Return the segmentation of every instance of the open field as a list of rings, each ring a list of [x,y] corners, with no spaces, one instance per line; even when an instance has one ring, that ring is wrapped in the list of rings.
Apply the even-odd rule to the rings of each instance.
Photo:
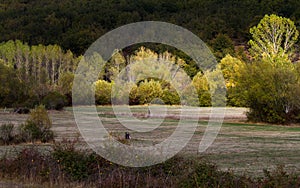
[[[262,175],[264,169],[272,169],[279,165],[284,165],[288,171],[300,173],[300,126],[295,125],[291,126],[264,125],[260,124],[251,124],[245,123],[245,108],[227,108],[224,123],[214,143],[203,153],[198,153],[198,148],[205,129],[207,125],[208,116],[210,112],[210,108],[200,108],[200,118],[197,129],[189,144],[180,152],[185,155],[199,155],[205,159],[217,164],[219,168],[225,170],[230,169],[239,174],[245,174],[253,176],[258,176]],[[132,144],[141,143],[147,145],[154,145],[159,143],[172,134],[178,124],[180,111],[179,107],[167,107],[167,117],[158,128],[150,132],[135,132],[131,131],[132,140]],[[80,135],[75,122],[71,108],[66,108],[65,112],[51,111],[49,113],[53,123],[53,130],[56,134],[56,140],[60,140],[63,138],[74,138]],[[98,107],[97,109],[102,122],[108,131],[123,137],[125,131],[129,131],[116,118],[111,107]],[[27,119],[28,115],[23,115],[1,112],[0,115],[0,124],[10,122],[19,125]],[[131,110],[134,116],[139,119],[146,118],[148,111],[147,106],[134,107]],[[0,155],[13,153],[21,147],[29,147],[29,143],[17,146],[1,146]],[[195,112],[199,113],[191,108],[188,113],[190,117],[185,117],[183,121],[186,126],[199,120],[194,118]],[[49,144],[44,144],[39,147],[47,152],[50,149]],[[155,119],[159,117],[159,113],[152,113],[150,118]],[[121,115],[127,117],[126,113]]]

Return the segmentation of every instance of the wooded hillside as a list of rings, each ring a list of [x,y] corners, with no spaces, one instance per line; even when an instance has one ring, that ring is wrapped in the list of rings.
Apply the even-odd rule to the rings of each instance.
[[[0,4],[0,41],[14,40],[18,39],[31,45],[44,44],[58,44],[64,49],[69,49],[77,55],[82,54],[92,42],[105,33],[119,26],[130,23],[140,21],[163,21],[173,23],[185,27],[193,32],[206,42],[210,42],[220,33],[228,35],[236,44],[245,43],[249,40],[249,28],[257,24],[262,17],[266,14],[275,14],[289,18],[294,21],[299,29],[300,23],[300,1],[296,0],[229,0],[225,1],[221,0],[174,0],[170,1],[166,0],[86,0],[45,0],[41,1],[35,0],[3,0]]]

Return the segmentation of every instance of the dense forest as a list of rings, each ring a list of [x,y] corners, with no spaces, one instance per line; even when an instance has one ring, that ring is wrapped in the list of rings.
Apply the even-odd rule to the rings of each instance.
[[[285,0],[267,1],[249,0],[241,1],[231,0],[225,1],[215,0],[207,1],[201,0],[179,1],[152,1],[148,0],[128,1],[109,0],[105,1],[95,0],[84,1],[80,0],[53,1],[47,0],[41,1],[16,0],[0,2],[0,82],[0,107],[26,107],[31,108],[39,104],[43,104],[49,109],[61,109],[64,105],[72,105],[72,85],[77,64],[86,62],[83,55],[86,49],[99,37],[109,31],[125,24],[140,21],[153,20],[169,22],[185,27],[194,33],[207,43],[219,63],[217,68],[221,70],[224,76],[227,94],[226,101],[228,106],[243,106],[251,108],[248,114],[250,120],[274,123],[285,123],[300,122],[300,100],[296,97],[300,95],[300,75],[299,54],[300,1],[295,0]],[[139,44],[122,49],[116,50],[95,83],[95,99],[97,104],[102,105],[111,104],[112,100],[121,105],[121,98],[129,92],[129,104],[133,105],[155,103],[161,103],[153,100],[160,97],[164,103],[169,105],[188,104],[196,98],[195,106],[211,106],[211,99],[213,92],[212,85],[218,86],[218,80],[209,84],[207,79],[215,76],[218,70],[204,71],[199,69],[193,60],[188,57],[182,52],[169,46],[157,44]],[[190,96],[186,98],[180,98],[180,93],[169,83],[163,79],[169,76],[164,67],[154,70],[150,69],[153,59],[170,63],[170,66],[176,65],[183,69],[192,81],[181,93],[189,93],[193,86],[196,90],[198,96]],[[137,72],[153,71],[161,74],[160,79],[155,78],[139,79],[127,74],[128,82],[123,85],[129,89],[125,92],[117,92],[115,96],[111,97],[111,92],[118,74],[128,65]],[[101,57],[96,57],[96,61],[101,61]],[[143,58],[143,64],[137,62]],[[178,78],[184,77],[178,72]]]
[[[230,0],[223,1],[221,0],[174,0],[170,1],[164,0],[138,0],[134,1],[130,0],[67,0],[63,1],[55,0],[45,0],[41,1],[33,0],[4,0],[0,2],[0,41],[16,40],[17,39],[32,45],[45,44],[43,45],[56,44],[66,50],[70,50],[77,55],[83,54],[87,47],[99,37],[109,31],[125,24],[140,21],[163,21],[179,25],[188,29],[197,35],[203,40],[208,43],[212,43],[218,34],[224,34],[228,36],[233,40],[235,45],[244,44],[250,39],[249,28],[257,24],[262,17],[266,14],[275,14],[289,18],[294,21],[297,26],[300,27],[300,2],[297,0],[242,0],[244,1]]]

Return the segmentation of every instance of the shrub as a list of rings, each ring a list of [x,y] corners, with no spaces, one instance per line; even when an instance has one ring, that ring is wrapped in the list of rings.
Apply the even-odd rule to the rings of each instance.
[[[177,90],[165,89],[163,91],[162,99],[165,104],[170,105],[176,105],[180,104],[180,98],[177,92],[175,91]]]
[[[24,100],[19,104],[17,105],[20,106],[26,107],[30,109],[32,109],[33,108],[40,103],[40,100],[38,96],[34,95],[30,96],[29,96],[25,98],[25,97],[21,100]]]
[[[132,105],[138,105],[140,100],[140,97],[138,91],[138,87],[137,85],[133,85],[131,91],[130,89],[129,98],[129,104]]]
[[[257,187],[254,182],[254,181],[250,179],[243,176],[238,176],[233,174],[235,173],[228,171],[220,171],[215,165],[205,162],[201,161],[203,162],[193,162],[192,166],[193,165],[191,173],[182,181],[182,187],[222,187],[226,188],[237,187]]]
[[[27,141],[33,142],[37,140],[41,140],[43,142],[48,142],[54,139],[54,134],[50,129],[52,124],[47,112],[44,106],[40,105],[31,111],[30,116],[25,123],[26,124],[21,125],[20,128],[21,140],[24,141],[29,142]]]
[[[41,138],[40,137],[41,141],[41,142],[46,143],[46,142],[50,142],[50,141],[54,140],[54,135],[53,131],[52,131],[48,129],[46,131],[45,129],[43,133],[42,131]]]
[[[52,123],[49,117],[44,105],[40,105],[31,111],[30,116],[26,121],[37,125],[42,132],[45,130],[50,129],[52,125]]]
[[[20,126],[20,132],[22,141],[29,142],[33,142],[39,139],[41,135],[41,131],[39,127],[34,122],[28,121],[26,123]]]
[[[146,104],[150,103],[153,99],[157,98],[161,98],[163,94],[163,91],[160,82],[152,80],[148,81],[149,80],[143,80],[145,81],[141,82],[138,88],[138,92],[139,100],[140,104]]]
[[[85,151],[75,150],[75,144],[79,141],[77,140],[63,140],[63,142],[54,145],[52,155],[53,159],[57,161],[62,169],[72,181],[81,181],[85,180],[90,176],[98,172],[98,170],[100,164],[102,168],[103,167],[103,163],[102,163],[98,160],[104,159],[94,153],[88,153]]]
[[[61,166],[63,171],[64,171],[68,174],[70,179],[74,181],[81,181],[87,178],[88,178],[88,176],[92,174],[93,170],[92,165],[97,163],[95,159],[96,155],[95,156],[91,155],[86,155],[85,153],[71,150],[70,151],[64,150],[55,150],[52,155],[55,160],[59,161],[60,166]]]
[[[53,110],[59,110],[64,109],[62,108],[66,105],[67,101],[66,97],[63,95],[57,92],[51,92],[43,98],[42,103],[48,110],[52,109]]]
[[[262,187],[299,187],[300,183],[300,180],[298,176],[294,174],[289,174],[284,170],[283,166],[277,166],[277,168],[273,171],[271,172],[267,170],[264,170],[264,175],[265,177],[263,182],[264,186]]]
[[[76,150],[75,147],[76,142],[70,141],[63,141],[63,143],[55,144],[51,155],[46,155],[37,150],[35,147],[24,149],[13,158],[4,157],[0,159],[0,175],[4,178],[13,178],[22,182],[30,181],[32,186],[46,182],[46,185],[53,187],[82,187],[83,185],[87,187],[222,187],[226,188],[237,187],[299,187],[300,183],[299,175],[287,173],[282,166],[271,172],[265,170],[265,176],[260,178],[251,178],[244,176],[239,176],[230,171],[221,171],[214,165],[204,161],[197,157],[176,156],[162,163],[148,167],[134,168],[117,166],[94,153],[88,152],[84,150]]]
[[[0,128],[0,136],[1,140],[5,143],[3,144],[8,144],[12,139],[13,141],[13,133],[14,125],[10,123],[8,124],[2,124]]]
[[[53,180],[58,177],[58,167],[54,161],[50,157],[39,152],[37,148],[33,147],[31,148],[26,148],[21,151],[13,158],[9,158],[5,157],[0,159],[0,172],[3,177],[14,178],[21,178],[18,180],[24,181],[28,180],[36,184],[40,184],[41,182],[46,181]]]
[[[270,62],[264,61],[260,61],[247,65],[241,74],[241,76],[237,86],[237,92],[240,97],[244,99],[245,102],[250,109],[249,113],[247,115],[249,120],[254,121],[258,121],[270,123],[285,124],[293,123],[298,121],[296,114],[300,111],[300,98],[295,96],[300,96],[300,90],[299,83],[300,79],[299,74],[295,71],[296,66],[288,62],[284,65],[273,66]]]
[[[96,104],[100,105],[104,105],[111,104],[111,95],[112,87],[113,83],[110,83],[104,80],[98,80],[95,84],[95,100]]]

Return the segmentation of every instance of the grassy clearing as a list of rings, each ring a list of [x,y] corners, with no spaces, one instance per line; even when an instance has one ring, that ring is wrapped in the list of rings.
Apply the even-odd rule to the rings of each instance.
[[[214,143],[205,153],[201,154],[204,157],[214,162],[222,169],[231,169],[240,174],[245,173],[252,176],[261,176],[263,172],[263,169],[273,169],[277,166],[285,166],[288,171],[294,172],[300,174],[300,163],[298,162],[300,158],[300,127],[296,126],[290,127],[285,126],[265,125],[247,124],[225,123],[222,128],[217,138]]]
[[[210,111],[210,108],[200,108],[201,117],[196,132],[191,140],[181,153],[187,155],[197,155],[214,163],[222,170],[226,170],[230,169],[239,174],[246,174],[250,176],[261,176],[264,169],[273,169],[277,166],[284,165],[288,171],[293,172],[300,173],[300,126],[285,126],[254,124],[246,123],[244,113],[246,109],[242,108],[227,108],[225,121],[214,143],[203,153],[198,153],[198,148],[205,129],[207,125],[207,115]],[[125,131],[130,131],[134,142],[146,145],[153,145],[159,143],[172,134],[177,126],[180,112],[178,106],[168,107],[168,118],[165,119],[160,127],[150,132],[143,133],[132,131],[123,126],[114,116],[112,108],[108,106],[97,107],[102,122],[108,131],[116,134],[114,135],[122,136]],[[53,111],[49,113],[53,123],[53,129],[56,133],[55,140],[60,140],[63,138],[73,138],[78,137],[78,130],[70,107],[66,111],[60,112]],[[27,116],[5,113],[0,113],[0,123],[4,123],[11,122],[19,125],[26,120]],[[135,106],[130,108],[134,116],[141,118],[148,113],[148,106]],[[8,153],[12,150],[11,146],[7,147],[3,146],[0,150],[0,154]],[[185,118],[184,122],[186,126],[197,121],[197,119],[191,118]],[[198,110],[191,108],[189,114],[194,115]],[[154,116],[153,119],[158,118]]]

